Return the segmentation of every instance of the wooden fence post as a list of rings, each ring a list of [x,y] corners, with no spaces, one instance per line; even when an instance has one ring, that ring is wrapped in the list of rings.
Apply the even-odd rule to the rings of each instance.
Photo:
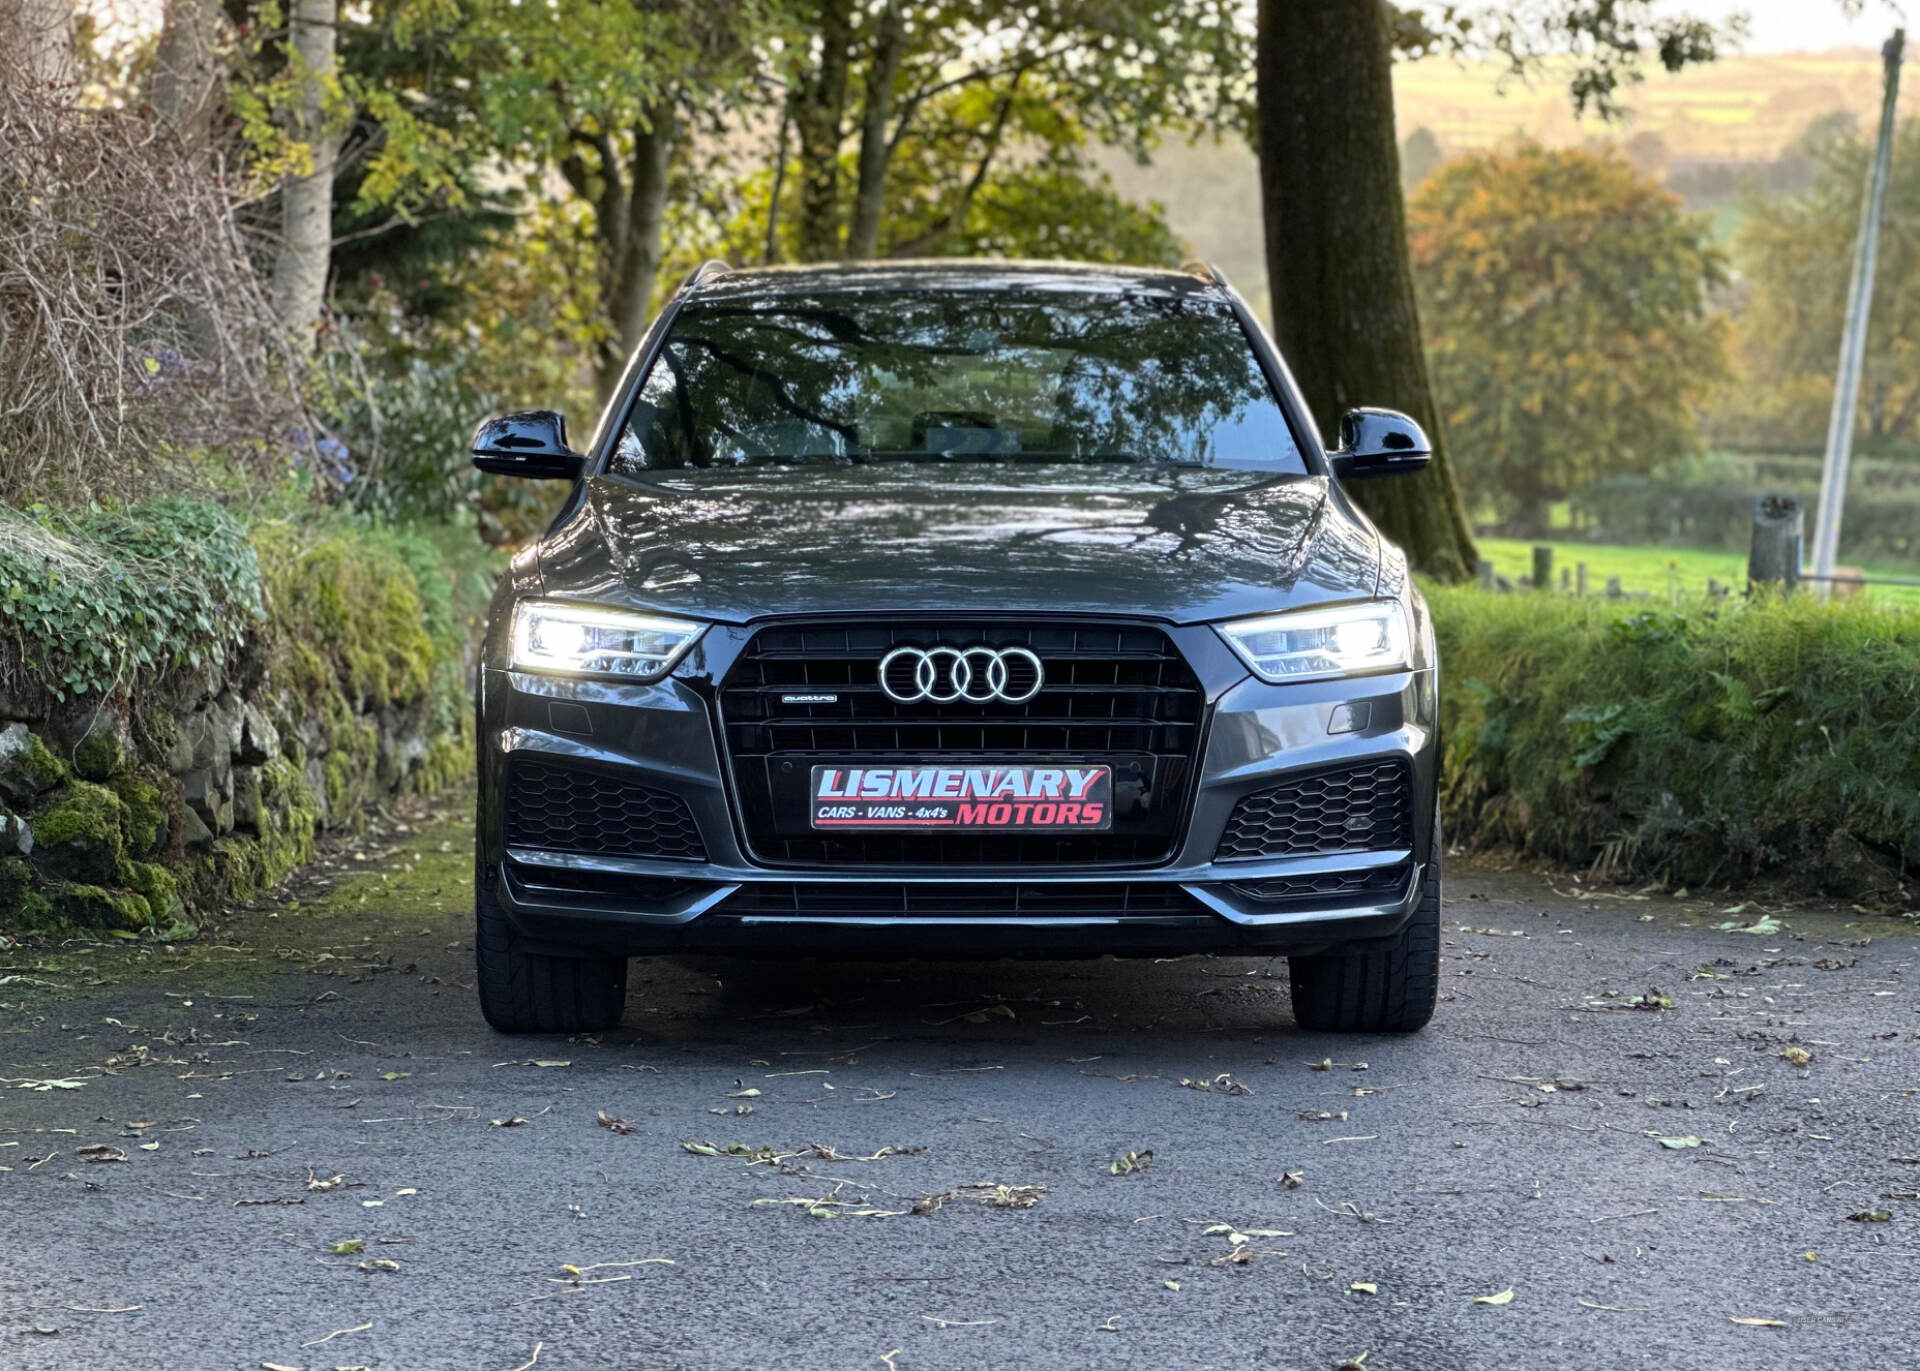
[[[1552,573],[1553,551],[1550,546],[1535,546],[1532,550],[1532,582],[1534,589],[1542,591],[1552,591]]]

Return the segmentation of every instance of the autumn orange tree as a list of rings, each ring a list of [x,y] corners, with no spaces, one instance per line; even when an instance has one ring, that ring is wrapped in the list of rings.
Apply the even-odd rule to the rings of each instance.
[[[1434,383],[1457,460],[1478,497],[1492,503],[1503,519],[1529,534],[1545,531],[1550,504],[1575,487],[1602,476],[1645,471],[1698,448],[1697,410],[1727,374],[1727,322],[1709,307],[1711,291],[1725,280],[1726,266],[1705,222],[1613,151],[1557,150],[1526,144],[1460,159],[1427,180],[1409,204],[1409,242]]]

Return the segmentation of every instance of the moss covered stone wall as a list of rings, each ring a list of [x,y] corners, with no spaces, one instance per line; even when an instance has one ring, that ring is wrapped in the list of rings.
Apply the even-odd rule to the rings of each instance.
[[[443,789],[467,772],[471,750],[467,657],[472,617],[457,607],[484,599],[487,554],[450,534],[445,543],[351,525],[263,524],[247,531],[217,508],[167,500],[89,522],[58,524],[0,510],[0,928],[15,933],[179,933],[203,912],[268,888],[307,860],[325,829],[355,829],[380,802],[402,791]],[[182,525],[191,556],[171,546]]]

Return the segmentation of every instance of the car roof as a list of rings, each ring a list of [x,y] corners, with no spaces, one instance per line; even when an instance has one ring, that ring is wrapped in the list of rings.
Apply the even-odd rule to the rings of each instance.
[[[712,262],[690,276],[686,289],[691,298],[708,299],[851,292],[1057,290],[1142,293],[1162,295],[1220,294],[1225,282],[1208,266],[1178,269],[1056,261],[977,259],[905,259],[894,261],[848,262],[770,266],[734,269]]]

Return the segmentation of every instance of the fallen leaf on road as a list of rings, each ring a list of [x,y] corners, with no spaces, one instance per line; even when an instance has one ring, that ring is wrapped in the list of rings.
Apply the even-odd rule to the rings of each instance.
[[[1701,1146],[1701,1141],[1698,1137],[1690,1135],[1672,1137],[1663,1136],[1656,1139],[1663,1148],[1674,1150],[1694,1148]]]
[[[515,1115],[503,1118],[497,1118],[490,1120],[492,1126],[503,1128],[517,1127],[525,1124],[527,1120],[523,1117]]]
[[[1292,1171],[1290,1172],[1283,1172],[1280,1178],[1283,1187],[1290,1189],[1298,1189],[1303,1185],[1304,1173],[1300,1171]]]
[[[1733,921],[1724,922],[1716,926],[1718,930],[1734,933],[1768,936],[1780,933],[1784,927],[1780,920],[1771,915],[1765,915],[1751,924],[1742,926]]]
[[[1783,1327],[1787,1326],[1784,1321],[1772,1318],[1756,1317],[1745,1317],[1729,1316],[1730,1321],[1738,1325],[1753,1327]]]
[[[1350,1283],[1348,1288],[1350,1292],[1374,1295],[1378,1293],[1378,1287],[1375,1282],[1355,1281]]]
[[[1891,1220],[1892,1216],[1891,1211],[1882,1209],[1864,1210],[1853,1212],[1847,1216],[1850,1221],[1859,1222],[1886,1222]]]
[[[771,1145],[755,1148],[737,1141],[722,1145],[709,1142],[682,1140],[681,1145],[685,1151],[698,1155],[714,1157],[731,1156],[749,1158],[751,1162],[773,1161],[777,1155]]]
[[[388,1259],[373,1259],[359,1264],[359,1269],[364,1272],[375,1273],[398,1273],[401,1269],[399,1263]]]
[[[1249,1087],[1237,1081],[1228,1073],[1223,1072],[1212,1078],[1181,1078],[1180,1085],[1190,1089],[1239,1097],[1252,1096],[1255,1092]]]
[[[1512,1302],[1515,1297],[1515,1290],[1510,1287],[1495,1294],[1473,1297],[1472,1303],[1499,1306],[1503,1306]]]
[[[637,1127],[631,1121],[610,1115],[604,1111],[597,1111],[597,1122],[600,1126],[609,1130],[618,1135],[630,1135],[637,1132]]]
[[[997,1208],[1018,1209],[1029,1209],[1034,1207],[1045,1193],[1045,1187],[1034,1185],[1020,1185],[1012,1186],[996,1183],[984,1183],[974,1186],[964,1187],[963,1190],[978,1192],[972,1196],[981,1202]]]
[[[1812,1051],[1798,1046],[1790,1046],[1782,1051],[1780,1055],[1791,1064],[1797,1066],[1805,1066],[1813,1059]]]
[[[1140,1151],[1131,1151],[1111,1162],[1108,1168],[1110,1174],[1118,1176],[1143,1172],[1150,1166],[1155,1153],[1150,1149]]]
[[[364,1252],[364,1240],[356,1238],[335,1244],[328,1251],[333,1255],[349,1255]]]

